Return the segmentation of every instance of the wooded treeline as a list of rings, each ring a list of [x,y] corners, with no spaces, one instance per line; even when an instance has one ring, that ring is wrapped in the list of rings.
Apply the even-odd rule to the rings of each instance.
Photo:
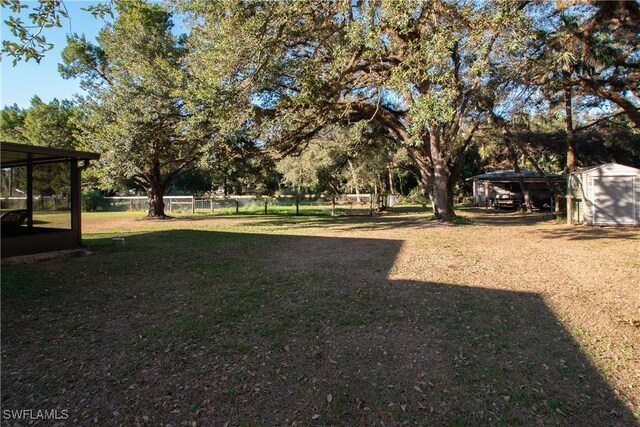
[[[81,35],[69,36],[59,69],[64,78],[79,78],[86,93],[72,101],[44,103],[36,97],[29,108],[5,107],[0,114],[2,139],[101,152],[102,157],[90,175],[92,185],[107,190],[135,186],[149,194],[151,217],[164,217],[162,195],[173,190],[268,193],[278,192],[384,192],[408,194],[414,187],[432,204],[435,217],[448,221],[455,217],[454,202],[466,190],[463,178],[485,171],[518,166],[550,172],[571,171],[578,166],[610,161],[640,166],[640,121],[638,90],[640,83],[640,9],[635,1],[590,2],[364,1],[289,2],[179,0],[168,9],[156,3],[128,0],[96,5],[87,13],[113,13],[94,42]],[[3,44],[3,51],[19,59],[37,58],[46,48],[46,40],[35,40],[13,20],[17,42]],[[58,25],[61,16],[50,13],[36,23]],[[25,6],[20,2],[3,0],[3,7]],[[182,23],[178,32],[172,22],[177,16]]]

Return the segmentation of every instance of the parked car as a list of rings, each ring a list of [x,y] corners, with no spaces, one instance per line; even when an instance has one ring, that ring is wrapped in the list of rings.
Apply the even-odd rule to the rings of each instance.
[[[504,191],[506,192],[501,192],[495,195],[493,201],[493,207],[497,209],[506,208],[515,209],[519,208],[522,204],[522,195],[519,193],[508,191]]]
[[[497,209],[505,208],[506,209],[516,209],[521,208],[524,203],[524,198],[520,192],[512,192],[508,191],[495,194],[490,205]],[[532,209],[536,211],[541,210],[551,210],[552,201],[550,192],[545,190],[546,191],[537,191],[529,194]]]

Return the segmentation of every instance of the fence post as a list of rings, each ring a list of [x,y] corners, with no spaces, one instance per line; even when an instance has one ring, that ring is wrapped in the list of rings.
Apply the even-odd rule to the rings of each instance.
[[[267,199],[265,196],[264,203],[264,214],[266,215],[268,213],[267,210]]]
[[[299,215],[299,195],[296,195],[296,215]]]
[[[331,216],[335,216],[336,214],[336,204],[335,195],[333,195],[332,198],[332,209]]]
[[[192,215],[195,214],[195,197],[193,196],[191,196],[192,207],[191,211]]]
[[[238,199],[234,199],[235,205],[235,213],[238,214],[239,212],[239,203]]]
[[[214,212],[214,200],[212,196],[210,199],[210,213],[213,214]]]
[[[130,199],[129,206],[129,210],[131,211],[135,210],[133,208],[133,199]]]

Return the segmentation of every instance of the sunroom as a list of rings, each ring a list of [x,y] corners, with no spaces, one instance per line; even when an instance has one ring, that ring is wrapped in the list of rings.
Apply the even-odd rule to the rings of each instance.
[[[98,159],[100,155],[93,153],[4,142],[0,142],[0,164],[1,172],[0,203],[1,217],[1,257],[6,257],[77,248],[81,245],[81,171],[89,165],[90,160]]]

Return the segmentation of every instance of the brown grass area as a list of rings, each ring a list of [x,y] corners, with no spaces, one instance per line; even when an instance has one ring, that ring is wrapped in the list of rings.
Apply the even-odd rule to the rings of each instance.
[[[2,266],[2,409],[68,409],[69,424],[122,425],[497,425],[635,425],[640,404],[640,229],[569,227],[541,216],[467,210],[462,225],[446,225],[426,220],[423,213],[397,213],[372,217],[185,216],[166,221],[146,221],[128,214],[85,214],[84,232],[91,256],[54,259],[35,264]],[[123,236],[126,243],[111,240]]]

